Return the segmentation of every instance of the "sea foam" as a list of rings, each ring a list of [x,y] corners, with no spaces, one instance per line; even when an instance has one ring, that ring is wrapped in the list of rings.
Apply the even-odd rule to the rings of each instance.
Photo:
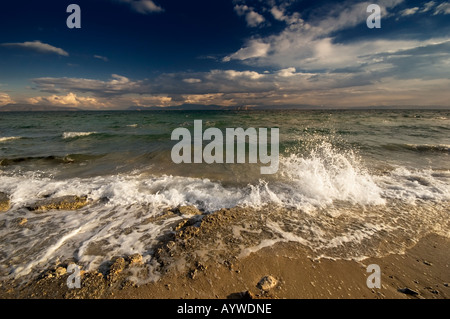
[[[87,136],[94,134],[96,134],[96,132],[64,132],[62,136],[64,140],[65,139],[80,137]]]
[[[0,137],[0,142],[5,142],[13,140],[21,139],[22,137],[13,136],[11,137]]]
[[[158,216],[166,209],[184,205],[193,205],[207,213],[236,206],[249,207],[265,214],[257,217],[265,220],[265,231],[272,234],[270,238],[241,249],[243,255],[279,241],[295,241],[312,248],[319,256],[357,259],[378,254],[377,245],[369,242],[396,242],[406,234],[411,238],[416,238],[431,230],[445,235],[449,212],[442,208],[449,199],[450,172],[413,171],[400,167],[382,175],[372,175],[354,153],[339,151],[327,143],[323,143],[308,154],[302,155],[294,154],[280,158],[280,170],[273,180],[264,180],[244,186],[225,186],[221,182],[205,178],[165,175],[158,176],[137,170],[131,173],[83,178],[58,179],[33,172],[5,172],[0,175],[0,191],[10,195],[11,207],[9,211],[0,215],[0,222],[8,226],[0,229],[0,240],[3,244],[0,259],[0,277],[20,277],[49,266],[60,260],[73,258],[86,270],[95,269],[114,256],[141,253],[146,261],[151,260],[152,248],[163,233],[171,230],[170,225],[184,217],[175,214],[159,224],[147,221]],[[91,204],[76,211],[51,211],[38,215],[24,208],[44,198],[56,198],[69,195],[86,196]],[[24,228],[12,226],[19,213],[34,227]],[[283,208],[278,212],[268,206]],[[249,231],[236,229],[236,234]]]

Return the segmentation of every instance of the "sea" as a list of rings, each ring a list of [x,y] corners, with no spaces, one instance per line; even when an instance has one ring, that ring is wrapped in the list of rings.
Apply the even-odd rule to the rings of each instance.
[[[356,260],[402,252],[429,233],[450,237],[450,110],[255,110],[251,111],[90,111],[68,112],[0,112],[0,191],[10,198],[10,208],[5,212],[0,212],[0,279],[13,279],[38,275],[46,268],[66,260],[73,260],[85,270],[93,270],[113,257],[140,253],[150,264],[158,240],[162,235],[173,232],[173,222],[186,216],[175,215],[164,222],[147,222],[168,209],[180,206],[194,206],[207,215],[224,208],[242,207],[252,209],[255,214],[266,214],[264,232],[270,232],[270,240],[253,241],[250,247],[238,247],[243,254],[283,241],[298,242],[312,250],[317,258],[352,259]],[[260,170],[262,163],[174,163],[171,157],[172,148],[179,142],[170,138],[175,128],[185,128],[194,134],[194,120],[202,120],[203,129],[218,128],[225,133],[226,128],[279,128],[279,169],[275,174],[263,175]],[[77,210],[52,210],[38,213],[28,208],[43,199],[70,196],[87,196],[88,205]],[[26,224],[18,226],[17,218],[26,218]],[[248,140],[246,146],[256,142]]]

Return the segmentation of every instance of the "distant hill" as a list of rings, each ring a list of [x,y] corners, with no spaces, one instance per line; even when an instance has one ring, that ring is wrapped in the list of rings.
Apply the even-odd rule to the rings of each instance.
[[[79,109],[71,107],[65,107],[46,105],[23,104],[22,104],[8,104],[0,107],[0,112],[22,112],[43,111],[79,111]]]

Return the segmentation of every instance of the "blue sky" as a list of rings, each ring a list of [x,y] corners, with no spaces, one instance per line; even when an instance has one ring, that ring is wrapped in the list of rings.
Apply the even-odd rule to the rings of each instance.
[[[131,106],[174,106],[184,104],[235,106],[255,106],[312,105],[334,107],[420,105],[425,106],[450,105],[450,1],[414,1],[392,0],[367,1],[257,0],[197,0],[189,1],[167,0],[93,0],[47,1],[26,0],[19,2],[2,3],[0,13],[0,105],[19,103],[55,105],[92,109],[125,109]],[[373,2],[381,7],[381,29],[369,29],[366,24],[367,6]],[[66,8],[73,2],[81,7],[81,29],[68,29]]]

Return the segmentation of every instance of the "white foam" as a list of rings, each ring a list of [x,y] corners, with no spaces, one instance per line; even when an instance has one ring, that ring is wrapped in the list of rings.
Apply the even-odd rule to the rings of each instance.
[[[401,200],[409,203],[413,203],[418,200],[427,200],[446,201],[450,200],[450,171],[442,171],[438,172],[430,169],[426,170],[408,169],[404,167],[397,167],[387,175],[374,177],[382,189],[382,193],[384,197]]]
[[[65,139],[73,138],[78,137],[87,136],[98,133],[96,132],[64,132],[62,136],[64,140]]]
[[[315,249],[333,249],[348,245],[360,245],[374,237],[394,231],[397,216],[402,218],[402,226],[414,236],[415,232],[439,229],[432,225],[439,213],[423,216],[428,206],[414,213],[400,207],[398,212],[384,207],[388,201],[396,200],[408,204],[424,201],[444,202],[450,200],[450,171],[437,172],[430,170],[410,170],[400,167],[385,175],[375,176],[369,174],[353,153],[338,152],[326,143],[319,149],[304,157],[293,155],[280,159],[280,174],[270,181],[261,180],[245,187],[225,187],[219,182],[203,178],[192,178],[180,176],[152,176],[137,171],[133,173],[61,180],[35,173],[1,173],[0,178],[0,191],[9,194],[11,199],[11,210],[0,215],[0,222],[12,223],[19,215],[27,218],[31,228],[0,227],[0,241],[3,245],[0,257],[0,276],[11,274],[17,277],[30,273],[34,268],[47,266],[59,259],[76,258],[77,262],[86,270],[94,269],[114,256],[141,253],[148,259],[159,235],[167,229],[168,225],[181,217],[175,216],[159,224],[145,221],[150,217],[158,216],[166,207],[175,207],[179,205],[193,205],[208,212],[238,206],[264,207],[269,204],[289,208],[295,208],[308,215],[280,215],[276,219],[267,221],[267,228],[275,236],[251,247],[243,247],[242,256],[279,241],[295,241]],[[77,211],[67,211],[49,212],[37,215],[23,208],[45,197],[55,198],[66,195],[87,195],[92,204]],[[371,207],[375,217],[362,211],[365,206]],[[344,209],[335,206],[336,202],[348,202]],[[99,246],[101,251],[93,254],[92,246]],[[359,228],[352,227],[356,221]],[[442,232],[446,232],[444,223]]]
[[[383,205],[385,202],[381,195],[381,189],[375,182],[370,174],[363,169],[361,164],[357,160],[354,154],[350,152],[346,154],[338,152],[328,143],[324,142],[317,151],[312,152],[310,156],[306,157],[300,157],[294,154],[286,158],[281,158],[281,173],[296,192],[285,194],[289,197],[284,200],[292,203],[304,201],[306,197],[310,203],[316,205],[331,204],[334,200],[348,201],[365,205]]]
[[[21,139],[22,137],[13,136],[11,137],[0,137],[0,142],[5,142],[13,140]]]

